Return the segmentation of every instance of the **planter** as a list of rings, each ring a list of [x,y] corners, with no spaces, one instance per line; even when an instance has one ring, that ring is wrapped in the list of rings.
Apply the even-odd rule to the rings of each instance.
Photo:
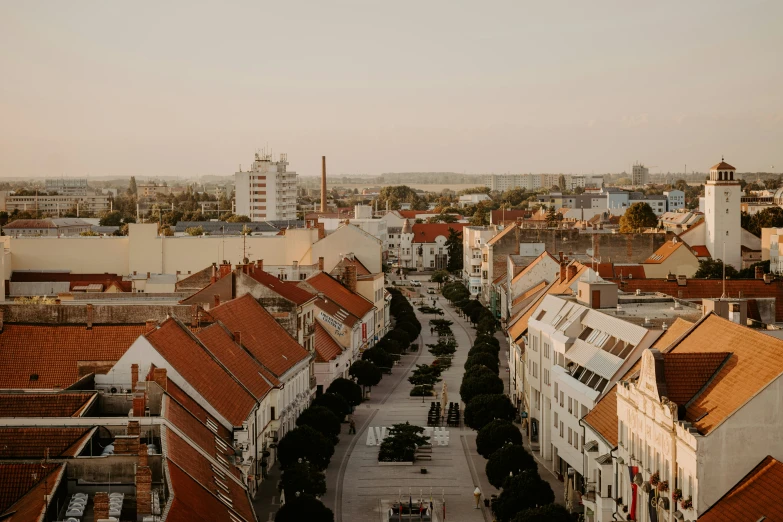
[[[379,460],[378,465],[383,466],[411,466],[414,464],[413,461],[395,462],[388,462],[380,461]]]

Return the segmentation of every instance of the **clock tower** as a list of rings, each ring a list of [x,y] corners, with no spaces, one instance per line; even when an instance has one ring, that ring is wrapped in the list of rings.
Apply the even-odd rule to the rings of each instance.
[[[741,270],[741,190],[739,181],[735,179],[735,168],[724,161],[723,157],[721,162],[711,167],[708,180],[705,187],[705,244],[713,259],[722,259],[725,264],[733,266],[737,270]]]

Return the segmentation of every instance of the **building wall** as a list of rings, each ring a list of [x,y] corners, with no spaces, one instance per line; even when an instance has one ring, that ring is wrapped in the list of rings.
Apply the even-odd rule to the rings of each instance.
[[[671,239],[671,235],[663,233],[635,234],[583,234],[575,229],[519,229],[519,243],[544,243],[547,251],[556,257],[561,250],[566,255],[577,254],[585,254],[595,246],[595,256],[600,257],[603,262],[624,263],[642,263],[650,254],[662,246],[667,239]]]
[[[699,267],[698,258],[688,249],[684,246],[681,246],[665,260],[661,263],[647,263],[643,264],[646,278],[665,279],[669,274],[680,275],[684,275],[689,278],[694,276]]]
[[[740,198],[741,192],[739,183],[723,184],[713,184],[709,181],[705,188],[705,244],[714,259],[724,259],[724,243],[725,245],[725,262],[740,270],[742,265],[740,245],[741,234]]]
[[[323,239],[313,243],[309,259],[300,258],[300,262],[310,264],[313,260],[318,261],[319,257],[324,257],[324,271],[329,272],[342,260],[341,254],[353,253],[371,273],[382,273],[382,242],[366,233],[360,229],[351,225],[344,225]]]

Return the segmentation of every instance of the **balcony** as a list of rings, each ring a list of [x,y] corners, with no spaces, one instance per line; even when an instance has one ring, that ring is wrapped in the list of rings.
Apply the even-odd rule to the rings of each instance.
[[[303,332],[304,337],[310,336],[314,334],[315,324],[313,321],[312,323],[308,323],[304,325]]]
[[[315,376],[310,376],[309,381],[311,390],[315,389],[317,387],[316,378]]]

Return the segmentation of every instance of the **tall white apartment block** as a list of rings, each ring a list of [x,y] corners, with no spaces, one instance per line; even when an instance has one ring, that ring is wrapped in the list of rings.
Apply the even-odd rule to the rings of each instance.
[[[736,169],[723,161],[710,168],[709,178],[705,187],[705,244],[713,259],[720,259],[738,270],[742,268],[741,250],[739,246],[741,242],[741,208],[740,204],[741,190],[739,181],[734,179]]]
[[[273,161],[271,154],[261,153],[256,153],[250,171],[240,171],[235,173],[236,214],[245,215],[253,221],[286,220],[296,218],[297,181],[296,172],[287,171],[287,154],[281,154],[278,161]]]
[[[648,181],[649,177],[649,169],[640,163],[635,163],[632,168],[632,184],[635,186],[641,186],[645,185]]]

